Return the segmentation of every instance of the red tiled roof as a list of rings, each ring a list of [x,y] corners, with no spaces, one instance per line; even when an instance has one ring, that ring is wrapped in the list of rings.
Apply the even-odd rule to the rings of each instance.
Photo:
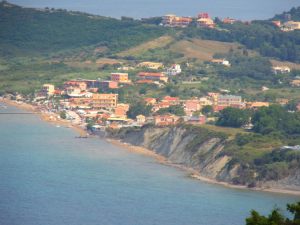
[[[165,75],[161,73],[157,73],[145,72],[141,72],[137,75],[141,77],[147,76],[158,77],[164,77]]]

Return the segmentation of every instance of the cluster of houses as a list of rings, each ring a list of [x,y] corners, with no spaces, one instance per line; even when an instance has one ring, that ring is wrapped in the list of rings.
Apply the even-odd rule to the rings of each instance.
[[[215,28],[216,26],[215,22],[214,21],[209,15],[210,14],[203,12],[205,13],[200,13],[196,18],[190,17],[182,17],[171,14],[163,16],[162,25],[168,27],[179,27],[184,28],[188,26],[193,22],[195,22],[196,23],[198,27]],[[231,18],[224,18],[222,22],[226,24],[232,24],[236,22],[236,20]]]
[[[281,21],[277,20],[276,21],[272,21],[275,26],[279,27],[282,31],[287,32],[293,31],[296,30],[300,30],[300,21],[297,21],[289,20],[283,23]]]
[[[48,111],[60,112],[62,111],[66,112],[66,118],[80,124],[85,124],[89,121],[93,121],[95,129],[108,127],[113,128],[118,128],[126,126],[141,126],[147,123],[151,123],[157,126],[175,125],[180,122],[195,124],[203,124],[217,120],[212,114],[208,116],[201,113],[203,107],[210,106],[211,112],[218,112],[228,107],[243,109],[247,108],[256,110],[261,107],[267,107],[271,104],[268,102],[246,102],[241,96],[226,94],[228,92],[220,91],[224,94],[218,93],[210,92],[205,96],[199,98],[183,99],[176,97],[165,96],[161,99],[151,98],[143,98],[145,104],[151,105],[152,111],[151,116],[139,115],[134,120],[127,118],[127,113],[130,108],[129,104],[120,103],[118,94],[114,90],[126,86],[142,84],[158,84],[162,85],[168,82],[169,77],[179,75],[182,71],[179,64],[174,64],[166,69],[162,63],[154,62],[142,62],[137,65],[138,68],[145,68],[146,70],[136,73],[136,77],[130,80],[128,73],[124,73],[124,68],[121,68],[122,72],[111,72],[109,80],[97,80],[77,79],[66,81],[60,88],[56,88],[51,84],[44,84],[41,90],[37,95],[36,100]],[[178,116],[168,113],[161,114],[162,109],[170,109],[171,106],[181,106],[184,111],[185,116]],[[277,66],[272,68],[275,74],[281,74],[290,73],[290,68],[283,66]],[[231,65],[229,61],[225,59],[212,59],[212,63],[230,67]],[[284,105],[288,103],[288,99],[277,99],[277,103]],[[49,100],[53,96],[60,96],[59,100],[55,102]],[[293,86],[300,86],[300,80],[293,80]],[[209,15],[202,15],[203,18]],[[128,71],[132,68],[128,66]]]
[[[175,125],[180,122],[192,124],[204,124],[208,122],[217,120],[214,116],[208,117],[202,114],[201,111],[205,106],[211,106],[212,112],[218,112],[228,107],[231,107],[243,109],[247,108],[256,110],[261,107],[267,107],[271,104],[268,102],[247,102],[243,100],[241,96],[216,93],[211,92],[204,96],[199,98],[183,99],[176,97],[165,96],[161,99],[151,98],[143,98],[145,103],[152,106],[152,116],[138,115],[135,120],[129,119],[126,114],[130,108],[129,104],[119,103],[118,94],[92,92],[100,86],[101,81],[93,80],[84,80],[80,79],[65,82],[62,90],[55,89],[54,85],[48,84],[44,84],[40,93],[48,97],[56,95],[62,96],[55,107],[52,102],[45,98],[44,102],[48,110],[57,109],[57,111],[66,111],[67,118],[72,120],[76,119],[80,124],[84,124],[88,121],[93,121],[95,124],[94,128],[117,128],[129,126],[141,126],[147,123],[151,123],[157,126]],[[178,105],[184,108],[185,116],[178,116],[168,113],[161,115],[157,112],[162,109],[166,109]],[[111,73],[111,82],[126,84],[130,84],[131,82],[125,73]],[[150,73],[142,72],[137,75],[145,79],[161,79]],[[288,103],[288,99],[277,99],[278,103],[283,105]],[[70,93],[70,89],[80,89],[82,92]]]

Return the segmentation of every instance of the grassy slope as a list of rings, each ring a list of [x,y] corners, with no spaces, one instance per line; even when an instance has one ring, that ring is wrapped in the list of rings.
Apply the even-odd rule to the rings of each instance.
[[[238,44],[221,42],[215,41],[196,39],[195,37],[195,39],[187,40],[181,40],[170,46],[170,49],[175,52],[178,52],[183,53],[185,58],[195,58],[200,61],[208,61],[212,59],[214,54],[219,53],[227,53],[231,50],[229,49],[234,49],[236,50],[239,46]]]
[[[158,38],[147,42],[137,46],[121,52],[116,55],[122,57],[131,56],[138,56],[142,54],[151,49],[161,48],[164,47],[174,41],[174,38],[170,36],[163,36]]]

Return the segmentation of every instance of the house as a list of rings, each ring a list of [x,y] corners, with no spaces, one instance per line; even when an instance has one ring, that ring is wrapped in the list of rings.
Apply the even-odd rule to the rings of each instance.
[[[200,13],[198,16],[197,22],[197,26],[199,27],[214,28],[215,26],[215,24],[213,20],[209,17],[208,13]]]
[[[145,80],[159,81],[168,82],[168,77],[167,77],[162,73],[158,73],[144,72],[140,72],[138,75],[140,79]]]
[[[189,99],[191,100],[186,100],[184,104],[184,108],[186,115],[192,116],[190,115],[194,114],[192,113],[198,111],[202,108],[201,107],[200,103],[198,99]]]
[[[216,106],[218,99],[218,98],[220,94],[221,93],[209,92],[208,91],[208,96],[212,102],[214,106],[215,104]]]
[[[217,111],[223,110],[224,108],[231,107],[238,108],[242,108],[244,107],[244,103],[242,102],[242,98],[241,96],[229,95],[220,95],[218,98],[217,104],[215,108],[214,106],[214,110]]]
[[[181,67],[179,64],[174,64],[169,68],[167,70],[167,75],[170,76],[174,76],[180,74],[182,72]]]
[[[285,66],[274,66],[276,67],[272,67],[272,69],[275,75],[276,74],[286,74],[291,72],[291,69],[289,67]]]
[[[289,103],[289,99],[283,98],[276,98],[275,102],[276,100],[276,104],[277,103],[284,106],[285,105],[286,105]]]
[[[69,99],[68,108],[70,108],[87,109],[91,108],[90,103],[91,105],[91,98],[87,98],[83,97],[81,98],[71,98]]]
[[[111,81],[114,81],[120,83],[131,83],[131,82],[128,78],[128,73],[111,73]]]
[[[222,22],[225,24],[233,24],[237,21],[236,20],[228,17],[226,18],[224,18]]]
[[[138,115],[137,117],[136,115],[136,120],[139,125],[141,125],[145,124],[146,120],[146,117],[143,115]]]
[[[268,102],[247,102],[246,105],[246,107],[251,109],[255,109],[255,110],[262,107],[269,107],[270,103]]]
[[[168,27],[183,27],[183,28],[188,26],[193,20],[192,18],[188,17],[179,17],[175,15],[169,14],[164,16],[162,21],[162,25]]]
[[[193,116],[188,119],[187,123],[190,124],[198,125],[202,125],[206,123],[206,116],[202,115],[198,116]]]
[[[153,105],[157,103],[157,100],[154,98],[145,98],[144,101],[145,101],[147,105]]]
[[[100,90],[107,91],[111,89],[117,89],[119,88],[118,83],[119,82],[113,81],[101,81],[100,80],[99,85]]]
[[[161,109],[165,108],[169,108],[171,106],[169,102],[160,102],[156,104],[155,104],[152,109],[153,112],[155,112]]]
[[[94,108],[98,108],[111,109],[116,108],[116,107],[118,103],[118,94],[93,94],[92,99],[92,104]]]
[[[180,99],[178,97],[174,97],[166,96],[162,99],[162,102],[166,102],[170,104],[168,105],[176,105],[180,104]]]
[[[154,117],[154,122],[156,126],[163,126],[176,125],[179,121],[180,117],[179,117],[175,115],[169,114],[165,114],[167,115],[159,115]]]
[[[55,93],[55,86],[51,84],[44,84],[42,87],[41,94],[44,96],[53,96]]]
[[[292,20],[285,22],[282,26],[282,30],[285,31],[289,31],[300,30],[300,22],[298,21],[290,21]]]
[[[281,21],[277,20],[271,22],[277,27],[281,27],[282,26]]]
[[[228,60],[224,59],[212,59],[211,62],[215,64],[222,65],[229,67],[231,66],[230,62]]]
[[[300,79],[295,79],[291,81],[290,84],[291,86],[296,87],[300,87]]]
[[[129,105],[127,104],[118,104],[114,110],[114,112],[115,116],[120,117],[127,117],[127,113],[129,109]]]
[[[138,64],[138,67],[144,67],[150,69],[157,70],[165,67],[164,66],[162,63],[154,62],[142,62]]]
[[[64,89],[66,89],[71,87],[80,89],[82,91],[86,91],[88,87],[87,83],[85,81],[77,80],[71,80],[64,83]]]
[[[213,105],[213,101],[207,97],[202,97],[199,99],[199,103],[201,107],[209,105]]]
[[[75,98],[88,97],[92,97],[92,93],[81,90],[79,87],[75,87],[71,86],[69,88],[68,86],[65,90],[66,95],[68,95],[70,97]]]

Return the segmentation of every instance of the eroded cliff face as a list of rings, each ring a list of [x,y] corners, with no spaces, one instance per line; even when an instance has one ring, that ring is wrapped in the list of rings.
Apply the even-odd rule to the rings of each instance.
[[[198,128],[193,130],[193,129],[183,126],[178,126],[176,127],[146,127],[139,129],[126,129],[110,135],[113,138],[120,139],[122,142],[137,146],[141,146],[153,151],[167,158],[170,162],[194,169],[199,172],[201,176],[221,182],[224,182],[232,184],[242,184],[235,181],[240,180],[247,180],[242,185],[253,187],[283,189],[300,191],[300,172],[298,171],[293,172],[283,179],[274,181],[275,180],[259,180],[255,177],[256,171],[252,171],[254,175],[251,179],[242,179],[248,171],[245,167],[228,155],[224,149],[228,143],[227,137],[219,133]]]
[[[150,127],[148,128],[143,128],[140,130],[133,130],[114,136],[119,138],[124,142],[137,146],[141,146],[154,151],[159,154],[167,158],[170,162],[192,168],[200,172],[205,177],[222,181],[230,182],[236,175],[237,167],[230,168],[228,164],[232,158],[226,155],[222,155],[222,151],[224,147],[224,138],[220,137],[217,135],[206,135],[202,136],[196,133],[191,132],[183,127],[168,127],[160,128]]]

